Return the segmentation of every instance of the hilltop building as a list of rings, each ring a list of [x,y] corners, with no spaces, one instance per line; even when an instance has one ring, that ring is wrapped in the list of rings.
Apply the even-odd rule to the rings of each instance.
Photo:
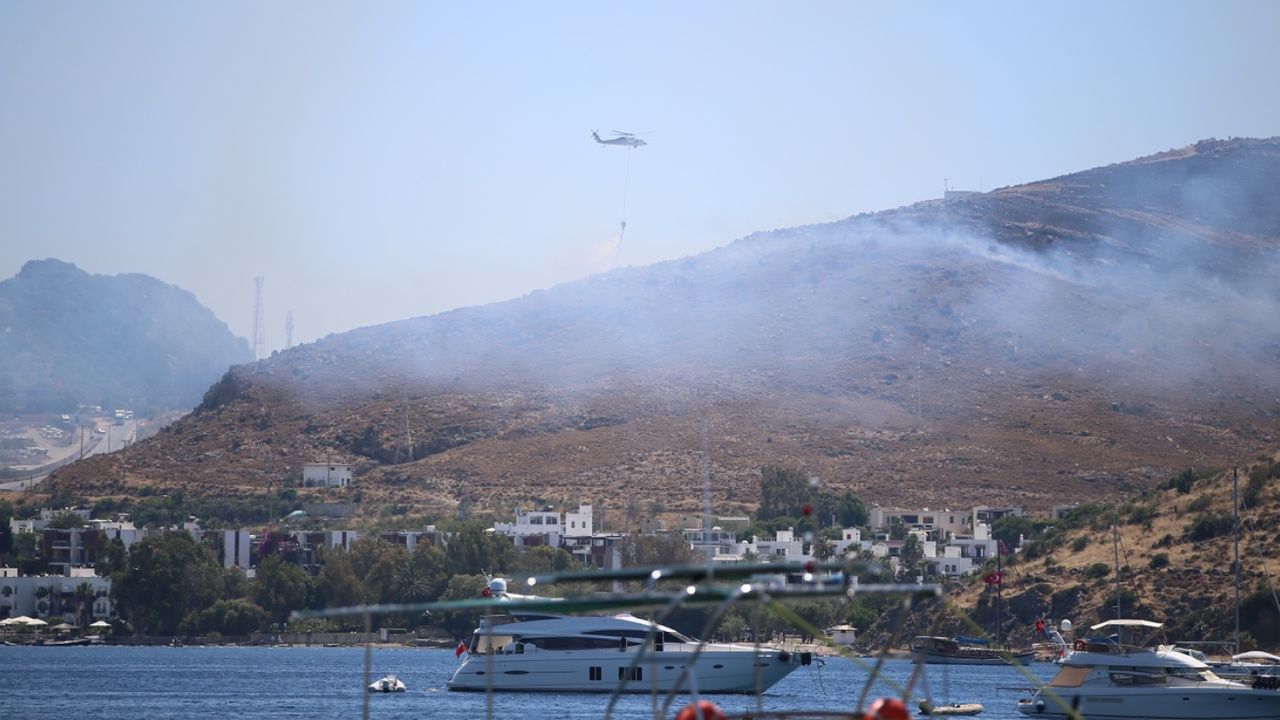
[[[352,466],[343,464],[323,463],[308,463],[303,465],[303,487],[348,487],[352,480]]]

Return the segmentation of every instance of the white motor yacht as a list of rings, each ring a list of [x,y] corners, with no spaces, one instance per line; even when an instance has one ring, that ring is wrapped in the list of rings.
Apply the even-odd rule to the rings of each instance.
[[[613,616],[571,616],[546,613],[516,612],[483,617],[466,648],[467,655],[448,683],[450,691],[661,692],[738,693],[763,692],[798,667],[812,663],[811,654],[742,644],[706,643],[688,637],[671,628],[626,613]],[[490,588],[494,596],[507,597],[505,582],[495,579]]]
[[[1061,718],[1076,713],[1090,719],[1248,720],[1280,717],[1280,691],[1256,688],[1220,678],[1203,662],[1167,646],[1142,647],[1106,640],[1078,640],[1051,682],[1029,699],[1018,701],[1017,709],[1025,715]],[[1139,620],[1112,620],[1093,626],[1095,632],[1158,630],[1163,624]]]

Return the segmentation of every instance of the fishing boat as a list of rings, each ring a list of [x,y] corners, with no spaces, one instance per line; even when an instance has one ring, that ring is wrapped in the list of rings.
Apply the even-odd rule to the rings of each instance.
[[[1025,664],[1032,662],[1035,657],[1035,651],[1030,649],[1013,652],[992,644],[985,639],[964,637],[918,636],[911,641],[911,649],[913,657],[917,662],[932,664],[999,665],[1016,663]]]
[[[1207,664],[1169,646],[1127,645],[1117,639],[1092,637],[1085,640],[1063,660],[1060,670],[1047,686],[1038,690],[1031,698],[1017,701],[1017,710],[1027,716],[1056,718],[1079,717],[1114,719],[1163,718],[1177,720],[1248,720],[1280,717],[1280,692],[1273,689],[1261,689],[1218,677]],[[1090,628],[1096,632],[1158,630],[1163,624],[1142,620],[1122,619],[1103,622]]]
[[[465,647],[466,657],[447,684],[454,691],[582,692],[640,692],[761,693],[798,668],[813,663],[811,654],[753,645],[702,642],[664,625],[625,613],[609,616],[584,616],[516,611],[484,616]],[[508,594],[505,580],[495,578],[488,587],[493,598],[533,598]]]

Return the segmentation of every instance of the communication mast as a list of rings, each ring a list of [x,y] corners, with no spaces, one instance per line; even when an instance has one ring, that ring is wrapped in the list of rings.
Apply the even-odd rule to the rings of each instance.
[[[252,346],[252,350],[255,360],[261,358],[265,349],[265,330],[263,300],[263,294],[264,276],[256,276],[254,280],[255,284],[255,301]]]
[[[286,329],[286,349],[291,348],[292,346],[292,334],[294,325],[292,312],[291,309],[287,311],[285,327]]]

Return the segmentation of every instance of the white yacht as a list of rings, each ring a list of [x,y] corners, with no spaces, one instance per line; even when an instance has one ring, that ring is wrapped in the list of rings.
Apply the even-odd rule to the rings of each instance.
[[[1061,718],[1077,713],[1090,719],[1248,720],[1280,717],[1280,691],[1254,688],[1218,677],[1204,662],[1166,646],[1143,647],[1090,639],[1077,641],[1074,649],[1063,660],[1059,671],[1046,688],[1039,690],[1032,698],[1018,701],[1017,709],[1025,715]],[[1158,630],[1163,624],[1139,620],[1112,620],[1093,626],[1095,632]]]
[[[575,616],[515,611],[483,618],[466,648],[467,656],[447,684],[454,691],[658,692],[743,693],[763,692],[798,667],[812,663],[811,654],[750,645],[700,642],[662,625],[627,614],[611,616]],[[494,596],[506,597],[504,581],[495,580],[490,587]]]

